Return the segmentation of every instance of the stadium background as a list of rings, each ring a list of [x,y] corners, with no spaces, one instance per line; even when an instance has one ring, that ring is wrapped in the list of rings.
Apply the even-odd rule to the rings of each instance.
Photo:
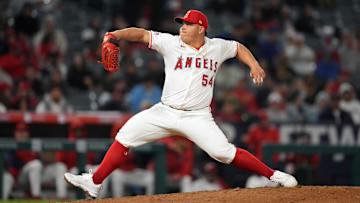
[[[252,1],[248,0],[208,1],[202,0],[190,1],[186,0],[126,1],[106,0],[102,1],[40,0],[14,0],[0,2],[0,138],[13,138],[16,125],[21,122],[27,123],[31,138],[67,138],[74,122],[82,121],[88,138],[101,138],[110,139],[113,125],[124,121],[131,115],[159,101],[163,75],[163,62],[160,56],[143,45],[121,41],[121,72],[107,73],[97,61],[99,57],[101,37],[107,31],[134,26],[176,34],[179,26],[173,23],[173,16],[182,16],[187,9],[200,9],[210,18],[208,36],[236,40],[244,44],[252,51],[267,73],[265,83],[260,87],[255,87],[248,78],[247,68],[234,60],[227,61],[221,68],[216,78],[215,95],[212,107],[215,118],[231,142],[253,152],[262,160],[261,145],[267,142],[286,144],[326,144],[344,146],[360,146],[360,136],[357,126],[360,122],[359,77],[356,73],[360,64],[359,50],[360,28],[356,21],[360,16],[360,1],[322,0],[304,1],[286,0]],[[324,185],[354,185],[352,173],[354,156],[339,153],[328,155],[280,154],[273,159],[277,168],[295,173],[301,184]],[[250,174],[231,167],[216,163],[219,177],[230,187],[244,187]],[[199,178],[203,173],[203,166],[212,160],[196,147],[192,175]],[[143,168],[152,157],[139,157],[138,166]],[[51,93],[59,96],[63,102],[56,106],[51,100]],[[333,112],[342,112],[338,118]],[[97,161],[101,160],[100,154]]]

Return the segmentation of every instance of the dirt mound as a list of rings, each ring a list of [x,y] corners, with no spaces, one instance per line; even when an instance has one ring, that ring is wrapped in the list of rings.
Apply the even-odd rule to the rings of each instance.
[[[95,200],[84,200],[76,201],[76,203],[145,203],[200,203],[204,202],[221,203],[231,203],[239,202],[243,203],[247,202],[256,203],[278,203],[283,202],[290,203],[305,203],[313,202],[320,203],[324,202],[328,203],[335,202],[348,203],[353,202],[360,203],[360,187],[331,186],[300,186],[295,188],[264,188],[246,189],[240,188],[217,191],[209,191],[189,193],[184,193],[168,194],[148,196],[140,196],[119,198]]]

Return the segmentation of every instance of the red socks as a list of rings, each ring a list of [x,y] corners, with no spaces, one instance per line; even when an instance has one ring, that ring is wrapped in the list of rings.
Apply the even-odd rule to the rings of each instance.
[[[254,156],[247,151],[240,148],[237,148],[236,154],[234,160],[230,163],[236,167],[245,170],[264,176],[268,178],[268,179],[273,175],[274,171],[259,160]]]
[[[129,149],[124,146],[119,142],[115,140],[114,142],[106,153],[105,157],[96,171],[93,175],[93,182],[96,184],[101,184],[106,177],[113,171],[121,165],[126,160]],[[240,148],[237,148],[236,154],[231,164],[238,168],[252,172],[269,178],[273,175],[274,171],[259,160],[254,156],[247,151]]]
[[[93,182],[96,184],[101,184],[106,177],[113,171],[117,168],[126,160],[129,149],[124,146],[119,142],[115,140],[114,142],[106,153],[104,158],[100,165],[96,171],[93,175]]]

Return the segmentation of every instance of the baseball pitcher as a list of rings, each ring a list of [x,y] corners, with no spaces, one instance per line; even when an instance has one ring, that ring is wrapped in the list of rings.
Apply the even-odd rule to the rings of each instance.
[[[221,65],[225,60],[235,57],[250,67],[250,76],[256,85],[261,85],[266,74],[248,49],[238,42],[206,37],[206,32],[208,28],[208,19],[202,12],[195,10],[189,10],[184,17],[176,17],[175,21],[182,24],[179,35],[174,35],[136,28],[129,28],[104,34],[102,59],[106,70],[114,72],[120,68],[118,61],[119,48],[116,41],[123,40],[141,42],[147,45],[151,49],[158,51],[164,58],[166,76],[162,94],[161,102],[133,116],[118,132],[114,142],[107,152],[102,162],[95,173],[86,173],[82,175],[75,175],[65,172],[64,177],[69,184],[81,188],[88,195],[93,198],[98,197],[102,182],[115,169],[125,161],[129,149],[175,134],[181,134],[192,141],[216,160],[264,176],[272,181],[280,184],[285,187],[293,187],[297,185],[296,179],[292,176],[283,172],[271,169],[247,151],[236,147],[230,143],[214,121],[209,105],[212,99],[215,76]]]

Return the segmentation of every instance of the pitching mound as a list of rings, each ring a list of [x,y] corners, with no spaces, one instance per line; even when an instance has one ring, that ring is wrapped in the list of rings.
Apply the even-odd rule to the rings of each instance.
[[[77,203],[149,203],[200,203],[204,202],[221,203],[251,202],[252,203],[276,203],[280,202],[293,203],[305,203],[313,202],[320,203],[341,202],[348,203],[353,202],[360,203],[360,187],[351,187],[339,186],[335,187],[325,186],[301,186],[294,188],[266,188],[244,189],[240,188],[217,191],[209,191],[189,193],[182,193],[146,196],[140,196],[119,198],[95,200],[86,200],[74,201]]]

